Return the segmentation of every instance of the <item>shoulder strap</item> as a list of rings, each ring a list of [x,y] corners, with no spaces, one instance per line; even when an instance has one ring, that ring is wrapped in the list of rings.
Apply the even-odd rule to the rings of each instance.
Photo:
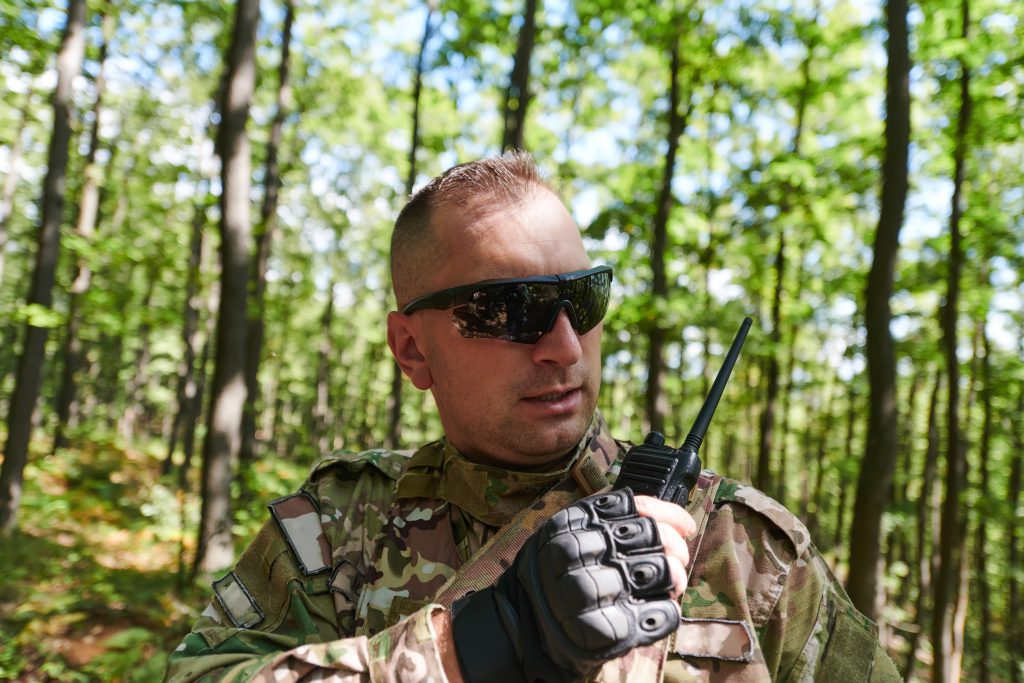
[[[546,492],[533,504],[520,511],[505,525],[439,589],[434,598],[435,602],[450,608],[453,602],[471,592],[479,590],[493,584],[498,577],[512,562],[527,538],[555,513],[584,495],[596,492],[590,485],[584,486],[580,476],[574,473]],[[722,478],[709,470],[702,473],[692,493],[687,508],[697,523],[697,533],[688,540],[691,559],[695,558],[706,529],[709,515],[714,506],[715,495]],[[589,459],[589,454],[585,454],[584,459]]]
[[[471,592],[477,591],[493,584],[498,577],[512,562],[525,541],[549,518],[556,512],[580,497],[574,480],[570,475],[540,496],[537,501],[521,510],[506,524],[499,529],[435,594],[434,601],[448,608],[458,599]]]

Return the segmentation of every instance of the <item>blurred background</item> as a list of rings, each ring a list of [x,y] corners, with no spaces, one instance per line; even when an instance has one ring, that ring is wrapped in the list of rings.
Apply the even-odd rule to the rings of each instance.
[[[650,427],[681,443],[744,314],[755,324],[702,451],[705,465],[764,489],[799,514],[859,608],[880,624],[883,640],[908,680],[1021,681],[1024,646],[1021,477],[1024,460],[1024,138],[1024,3],[1005,0],[852,1],[848,0],[454,0],[448,1],[124,0],[0,0],[0,440],[0,677],[21,680],[152,680],[209,597],[208,579],[226,566],[266,518],[265,503],[298,487],[316,456],[338,449],[411,448],[442,435],[431,399],[400,379],[386,347],[384,317],[393,306],[386,263],[391,225],[408,194],[451,165],[517,147],[529,150],[570,206],[595,260],[615,266],[613,300],[605,326],[603,411],[617,438],[639,441]]]

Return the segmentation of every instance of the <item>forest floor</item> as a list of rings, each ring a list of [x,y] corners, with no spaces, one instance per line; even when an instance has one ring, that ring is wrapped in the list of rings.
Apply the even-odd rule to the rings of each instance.
[[[0,538],[0,680],[39,681],[160,681],[168,653],[175,648],[210,597],[207,581],[184,581],[181,567],[189,568],[194,551],[198,496],[179,497],[172,477],[160,477],[159,444],[149,451],[119,447],[114,439],[95,439],[52,454],[32,453],[26,472],[17,530],[10,538]],[[236,535],[243,544],[262,521],[265,502],[299,485],[306,469],[275,460],[258,462],[253,479],[260,500],[236,514]]]

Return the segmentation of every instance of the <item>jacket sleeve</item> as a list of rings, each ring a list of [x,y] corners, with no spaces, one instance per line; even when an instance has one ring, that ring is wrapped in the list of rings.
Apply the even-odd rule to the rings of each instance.
[[[306,490],[270,504],[273,519],[267,521],[231,571],[213,583],[214,596],[192,629],[169,658],[164,680],[171,682],[198,681],[297,681],[311,675],[313,680],[350,681],[445,681],[430,616],[443,607],[429,604],[401,622],[369,637],[357,634],[356,610],[360,594],[363,566],[381,516],[379,501],[390,497],[391,479],[367,468],[351,477],[327,477],[306,486]]]
[[[879,643],[876,625],[857,611],[812,542],[805,526],[779,503],[751,487],[724,479],[716,497],[716,507],[691,568],[693,580],[681,600],[684,621],[673,643],[676,655],[681,655],[690,671],[697,670],[709,681],[900,681],[894,666]],[[683,669],[669,654],[668,668]],[[688,680],[682,671],[675,679],[667,675],[665,680]]]

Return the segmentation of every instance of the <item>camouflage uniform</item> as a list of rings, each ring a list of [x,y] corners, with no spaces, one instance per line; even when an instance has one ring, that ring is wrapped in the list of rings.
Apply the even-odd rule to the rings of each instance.
[[[270,504],[272,516],[229,574],[215,583],[215,598],[170,658],[166,679],[296,681],[305,677],[335,681],[445,681],[430,617],[467,591],[489,583],[510,561],[522,540],[556,510],[613,480],[625,448],[609,436],[598,414],[564,470],[548,473],[513,472],[470,463],[444,439],[424,446],[412,455],[382,451],[331,454],[317,462],[301,492]],[[705,471],[687,506],[703,532],[691,539],[690,585],[680,600],[683,619],[675,635],[605,664],[592,681],[804,681],[899,680],[895,667],[881,649],[874,624],[855,611],[797,519],[763,493]],[[512,533],[495,533],[512,520]]]

